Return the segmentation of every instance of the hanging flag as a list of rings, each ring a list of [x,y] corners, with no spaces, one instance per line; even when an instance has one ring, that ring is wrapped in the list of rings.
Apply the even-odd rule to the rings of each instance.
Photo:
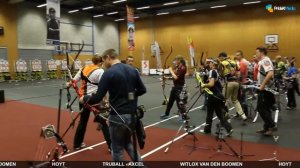
[[[128,38],[128,51],[134,51],[135,47],[135,41],[134,39],[135,31],[134,14],[134,8],[127,6],[127,22]]]
[[[47,12],[46,10],[47,18],[47,39],[46,43],[50,45],[59,45],[60,43],[60,0],[47,0]]]
[[[195,67],[195,51],[193,41],[191,38],[191,37],[188,36],[187,39],[189,49],[191,60],[191,67]]]

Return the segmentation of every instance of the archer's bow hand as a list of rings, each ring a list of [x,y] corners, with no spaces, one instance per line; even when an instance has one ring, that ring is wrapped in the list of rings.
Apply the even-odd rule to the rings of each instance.
[[[84,98],[84,96],[81,96],[79,100],[80,103],[85,103]]]
[[[265,90],[265,85],[260,85],[259,88],[260,92],[261,91]]]
[[[208,85],[207,84],[203,84],[202,83],[201,88],[203,88],[203,89],[208,87]]]

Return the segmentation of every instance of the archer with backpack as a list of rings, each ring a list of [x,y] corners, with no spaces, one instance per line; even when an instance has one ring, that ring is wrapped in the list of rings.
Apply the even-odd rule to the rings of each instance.
[[[221,75],[221,77],[223,77],[225,81],[225,85],[223,89],[223,92],[226,100],[226,104],[228,104],[228,101],[231,100],[238,114],[243,120],[243,124],[246,124],[247,118],[247,117],[243,111],[243,110],[239,101],[238,100],[239,86],[240,84],[238,83],[239,77],[239,68],[236,62],[228,58],[227,53],[223,52],[222,51],[219,55],[220,62],[221,62],[219,70]]]

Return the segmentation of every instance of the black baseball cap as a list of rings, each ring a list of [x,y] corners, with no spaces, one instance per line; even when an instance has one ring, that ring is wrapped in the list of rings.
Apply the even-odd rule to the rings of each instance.
[[[52,8],[49,8],[49,13],[55,13],[56,12],[54,8],[50,7]]]

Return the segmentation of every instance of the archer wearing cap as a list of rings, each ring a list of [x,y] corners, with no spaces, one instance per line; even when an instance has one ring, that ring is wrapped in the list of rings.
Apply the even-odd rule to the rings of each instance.
[[[239,85],[238,81],[239,77],[239,68],[236,62],[228,58],[227,53],[223,52],[222,51],[219,55],[219,57],[221,61],[221,66],[220,73],[223,78],[225,78],[225,87],[223,88],[223,92],[225,96],[226,101],[226,105],[227,104],[231,98],[231,100],[238,114],[243,120],[243,124],[245,125],[246,123],[247,117],[244,112],[239,101],[238,102]]]
[[[207,83],[201,86],[204,88],[209,88],[213,94],[208,94],[207,97],[207,109],[206,124],[204,128],[204,133],[209,134],[211,133],[211,130],[214,112],[215,112],[222,126],[226,129],[227,133],[226,135],[229,136],[233,133],[233,130],[231,124],[226,120],[225,113],[223,113],[223,112],[225,108],[225,99],[222,93],[222,86],[219,80],[219,73],[217,72],[217,68],[219,63],[217,59],[212,58],[206,60],[209,64],[210,68],[209,75],[208,83]]]

